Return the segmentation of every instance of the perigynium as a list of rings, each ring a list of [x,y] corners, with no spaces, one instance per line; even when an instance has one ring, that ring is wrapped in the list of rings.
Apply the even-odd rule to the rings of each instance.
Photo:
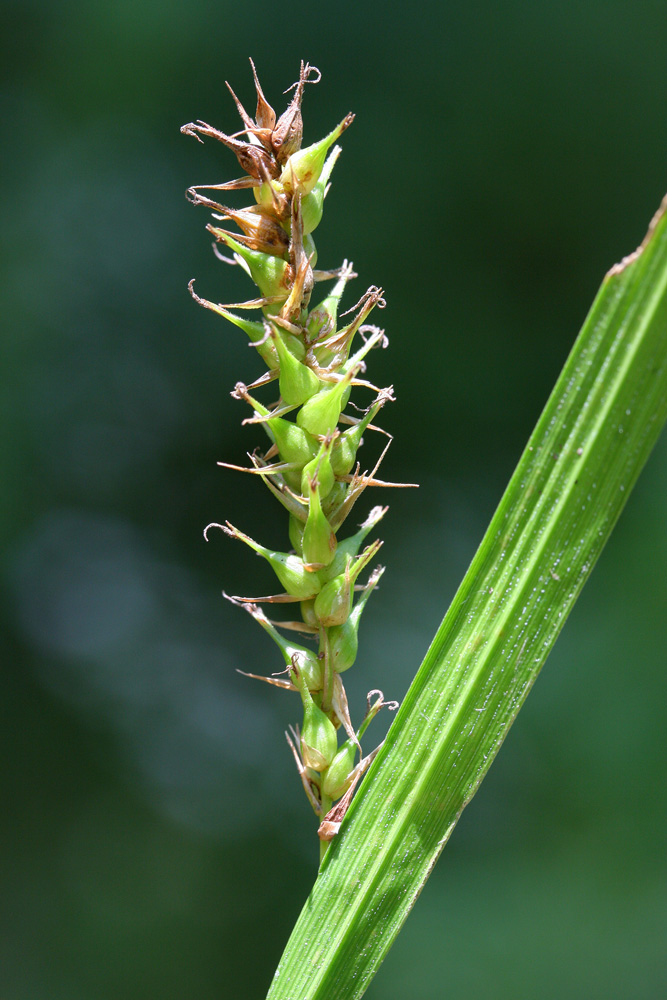
[[[382,290],[372,285],[351,310],[338,311],[348,281],[356,276],[347,260],[335,269],[318,269],[313,233],[321,221],[332,170],[342,150],[335,143],[355,117],[348,113],[324,139],[304,147],[301,107],[306,84],[319,82],[320,72],[303,61],[290,104],[279,118],[264,96],[251,60],[258,101],[253,119],[227,84],[242,120],[243,130],[229,135],[200,120],[182,127],[183,134],[216,139],[234,153],[245,176],[225,182],[189,187],[188,200],[213,210],[214,223],[206,226],[217,244],[232,252],[225,260],[243,267],[259,291],[246,302],[223,305],[201,298],[189,284],[194,300],[243,330],[267,368],[249,385],[239,381],[231,395],[249,405],[253,414],[243,422],[257,424],[268,440],[265,449],[252,451],[248,472],[259,476],[289,514],[285,551],[272,551],[228,522],[217,526],[267,560],[279,581],[280,593],[258,598],[233,597],[275,641],[286,665],[282,675],[261,676],[264,681],[299,694],[303,710],[302,723],[286,735],[306,794],[318,818],[322,854],[337,831],[358,782],[379,748],[364,756],[359,743],[369,723],[382,707],[395,708],[378,689],[369,692],[363,722],[354,730],[341,675],[355,663],[361,614],[384,569],[373,564],[382,542],[364,542],[388,509],[375,506],[354,533],[340,540],[337,533],[368,486],[396,486],[375,478],[391,437],[371,470],[362,471],[357,455],[366,431],[387,434],[374,423],[383,405],[393,400],[392,387],[379,388],[364,377],[368,352],[388,345],[383,331],[367,322],[373,309],[385,306]],[[201,192],[229,193],[250,190],[255,203],[236,209]],[[296,604],[300,617],[274,622],[258,606]],[[363,409],[349,398],[356,388],[371,397]],[[301,633],[312,648],[284,637],[279,630]],[[334,285],[312,306],[316,286],[325,281]],[[255,393],[267,393],[263,403]]]

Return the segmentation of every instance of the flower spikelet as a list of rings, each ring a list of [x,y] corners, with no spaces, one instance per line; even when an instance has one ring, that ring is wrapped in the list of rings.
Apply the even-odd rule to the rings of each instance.
[[[348,282],[356,276],[350,263],[319,270],[313,233],[320,223],[333,169],[341,152],[336,142],[355,118],[348,114],[322,139],[304,147],[302,109],[306,85],[319,82],[320,71],[303,61],[287,109],[278,116],[265,97],[251,59],[257,102],[253,118],[227,84],[242,121],[242,130],[227,134],[200,120],[181,127],[184,134],[217,140],[234,155],[245,175],[230,181],[192,186],[187,199],[212,211],[214,221],[207,225],[217,254],[242,267],[258,289],[245,303],[223,304],[203,299],[189,286],[195,300],[245,333],[266,368],[250,385],[238,382],[232,395],[250,408],[245,423],[256,424],[266,442],[264,450],[253,451],[248,472],[260,477],[288,513],[285,551],[273,551],[228,523],[217,526],[267,560],[278,582],[278,592],[261,598],[234,598],[274,640],[284,659],[285,673],[258,675],[270,684],[299,694],[303,710],[302,723],[287,736],[306,795],[319,819],[322,850],[337,831],[355,787],[377,751],[363,757],[360,741],[369,723],[382,707],[396,708],[377,690],[370,693],[361,726],[353,728],[341,675],[356,662],[360,617],[384,570],[373,565],[382,541],[365,542],[388,508],[374,507],[359,528],[347,537],[338,538],[344,522],[366,487],[410,485],[384,482],[376,477],[387,446],[372,469],[364,472],[357,454],[367,432],[380,431],[375,421],[385,403],[393,400],[392,388],[381,389],[365,378],[367,354],[388,344],[384,332],[367,322],[372,310],[385,307],[382,290],[373,286],[344,314],[338,309]],[[292,618],[272,621],[257,605],[285,605]],[[238,191],[253,192],[251,205],[230,207]],[[352,391],[367,395],[362,405],[350,402]],[[306,646],[283,636],[296,631]],[[323,282],[334,283],[324,295],[316,292]]]

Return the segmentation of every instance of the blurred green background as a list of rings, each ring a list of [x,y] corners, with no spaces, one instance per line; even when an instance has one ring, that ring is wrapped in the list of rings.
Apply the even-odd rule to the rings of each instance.
[[[240,462],[259,439],[228,391],[260,371],[241,334],[191,302],[185,286],[194,275],[200,295],[231,302],[252,286],[211,254],[206,212],[187,205],[185,187],[239,175],[235,158],[212,140],[201,146],[179,134],[180,124],[201,117],[229,133],[239,126],[224,80],[251,106],[253,55],[268,99],[280,108],[302,57],[322,69],[323,81],[305,93],[305,142],[316,140],[354,109],[317,240],[321,267],[352,258],[359,274],[345,301],[351,306],[371,282],[386,288],[389,350],[371,356],[370,378],[396,387],[397,402],[382,414],[396,439],[382,470],[387,478],[421,482],[421,489],[368,498],[392,503],[382,529],[387,575],[365,614],[361,653],[348,691],[356,718],[368,687],[401,699],[482,534],[607,268],[638,244],[667,187],[667,25],[663,0],[375,4],[368,1],[302,5],[174,0],[67,4],[6,1],[2,9],[2,479],[2,918],[0,990],[3,1000],[207,1000],[262,997],[316,871],[315,827],[282,735],[299,714],[294,698],[239,677],[235,667],[269,673],[279,665],[269,639],[219,594],[267,592],[268,568],[222,534],[205,545],[201,528],[225,517],[276,548],[286,547],[285,516],[257,481],[216,468],[216,460]],[[465,998],[653,1000],[667,991],[664,739],[667,582],[667,442],[663,438],[558,645],[488,778],[455,833],[402,935],[368,992],[370,1000]]]

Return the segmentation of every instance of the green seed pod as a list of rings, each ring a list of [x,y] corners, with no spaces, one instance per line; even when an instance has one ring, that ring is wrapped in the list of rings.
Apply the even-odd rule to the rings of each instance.
[[[329,654],[331,663],[335,671],[340,674],[350,668],[355,663],[358,647],[358,632],[361,616],[369,597],[379,580],[384,570],[380,568],[372,574],[360,598],[354,606],[347,621],[340,625],[331,627],[328,631]]]
[[[334,670],[339,674],[349,669],[356,660],[358,649],[358,619],[354,619],[354,607],[348,619],[340,625],[334,626],[328,629],[329,642],[330,662]]]
[[[347,620],[351,607],[352,585],[349,570],[336,577],[322,587],[315,600],[314,610],[320,624],[327,627],[341,624]]]
[[[306,354],[306,348],[303,340],[299,337],[282,330],[277,330],[276,332],[291,355],[298,361],[303,361]]]
[[[264,296],[268,297],[279,296],[287,298],[290,273],[289,265],[284,259],[255,250],[243,245],[230,234],[225,231],[209,225],[207,229],[215,236],[217,241],[223,243],[231,249],[244,264],[247,271]]]
[[[362,543],[369,533],[379,522],[387,511],[388,507],[375,506],[370,512],[366,519],[355,534],[339,542],[337,548],[334,559],[319,575],[324,584],[344,572],[348,558],[356,557]]]
[[[348,114],[338,126],[322,140],[308,147],[299,150],[291,155],[286,162],[279,179],[284,191],[289,195],[299,194],[306,195],[314,188],[323,170],[327,154],[330,148],[345,130],[353,121],[354,115]]]
[[[342,744],[331,764],[323,776],[322,789],[323,794],[335,801],[347,791],[352,781],[355,755],[358,749],[357,744],[350,738]]]
[[[301,695],[304,711],[304,716],[301,732],[301,751],[304,764],[318,772],[324,771],[331,763],[337,753],[337,736],[335,727],[331,721],[314,701],[302,675],[298,669],[292,669],[291,678]]]
[[[317,479],[319,486],[319,493],[321,502],[328,495],[334,485],[335,481],[330,459],[334,440],[333,436],[327,436],[322,443],[316,457],[304,466],[301,478],[301,496],[309,497],[311,480]]]
[[[376,540],[355,561],[348,556],[344,572],[324,584],[315,599],[314,610],[320,624],[326,627],[341,625],[348,619],[351,610],[352,596],[355,582],[360,573],[367,564],[376,554],[382,543]]]
[[[387,341],[383,331],[377,330],[365,341],[363,346],[353,357],[348,360],[349,353],[355,335],[364,321],[375,306],[384,302],[380,288],[370,288],[363,298],[359,311],[353,321],[345,328],[328,336],[314,347],[314,352],[319,365],[333,371],[344,373],[351,367],[356,366],[372,348],[382,343],[386,345]]]
[[[277,369],[279,365],[279,359],[274,345],[266,340],[264,325],[260,322],[248,320],[231,312],[221,305],[209,301],[202,298],[195,293],[193,287],[193,280],[188,287],[193,298],[199,304],[223,317],[244,331],[256,348],[258,353],[270,369]]]
[[[292,546],[298,555],[303,556],[302,546],[303,542],[303,535],[305,527],[305,522],[291,514],[289,520],[289,538]]]
[[[311,191],[303,197],[301,205],[303,228],[304,234],[308,234],[314,231],[321,220],[323,213],[324,201],[328,188],[328,184],[331,173],[341,151],[341,147],[334,147],[327,159],[319,179]]]
[[[318,445],[316,440],[309,434],[296,424],[281,417],[271,417],[268,409],[248,394],[244,387],[237,386],[237,393],[252,405],[258,415],[267,418],[263,423],[269,437],[276,444],[282,460],[295,466],[301,468],[318,454]]]
[[[317,445],[308,434],[298,433],[303,430],[296,424],[278,417],[270,418],[267,422],[281,457],[285,462],[292,463],[297,467],[302,466],[315,455]]]
[[[250,340],[255,346],[259,354],[272,369],[279,368],[279,363],[278,356],[274,346],[266,341],[264,328],[262,323],[248,320],[243,317],[240,317],[221,307],[215,310],[246,333]]]
[[[324,435],[331,434],[335,428],[346,400],[355,371],[351,369],[340,381],[321,390],[307,401],[299,411],[296,418],[297,424],[313,435]]]
[[[274,328],[271,332],[271,336],[280,364],[279,385],[282,399],[289,405],[299,406],[320,390],[320,381],[312,370],[302,363],[293,355]]]
[[[309,599],[318,593],[321,585],[314,579],[315,574],[308,572],[303,561],[300,557],[278,552],[269,552],[264,556],[270,563],[276,575],[288,594],[301,600]]]
[[[360,445],[363,433],[363,430],[359,429],[361,425],[357,425],[346,430],[340,437],[332,454],[332,468],[335,476],[346,476],[350,473],[355,464],[357,451]]]
[[[318,594],[321,584],[316,574],[308,571],[305,566],[304,562],[300,557],[268,549],[255,541],[227,522],[227,526],[223,529],[231,536],[242,540],[258,554],[268,561],[285,590],[288,594],[301,600],[307,600]]]
[[[331,460],[333,471],[336,476],[348,475],[354,466],[358,449],[360,445],[363,434],[383,404],[384,400],[380,399],[370,408],[368,412],[360,422],[344,431],[334,443]]]
[[[320,499],[319,482],[316,478],[309,481],[309,511],[303,534],[303,559],[305,564],[314,569],[319,569],[330,564],[336,551],[336,537],[322,511]]]
[[[315,457],[303,467],[303,471],[301,474],[301,497],[307,497],[310,493],[308,484],[313,477],[317,475],[317,480],[320,485],[320,500],[322,501],[328,496],[335,484],[334,474],[329,456],[325,455],[322,459]]]
[[[314,598],[306,601],[302,601],[300,605],[300,609],[303,622],[307,625],[318,627],[319,623],[315,614],[314,607]]]
[[[290,666],[296,665],[309,691],[314,692],[322,689],[323,681],[323,660],[312,650],[295,643],[290,642],[281,635],[264,614],[255,604],[245,604],[246,608],[253,617],[271,637],[280,649],[286,664]]]
[[[301,477],[301,496],[309,496],[309,480],[316,476],[320,485],[320,499],[323,501],[329,494],[335,483],[335,481],[330,459],[328,454],[320,458],[316,457],[306,464],[303,469]]]
[[[274,213],[279,220],[283,220],[289,217],[290,211],[290,199],[285,193],[281,184],[277,179],[273,179],[269,182],[264,182],[259,186],[253,188],[253,193],[258,206]]]
[[[343,482],[334,482],[331,490],[323,502],[323,511],[328,520],[332,521],[346,500],[348,491],[348,484]]]
[[[331,292],[320,304],[312,309],[307,320],[307,330],[309,337],[313,339],[318,336],[325,326],[330,336],[335,331],[339,304],[347,282],[355,276],[351,265],[345,262],[340,271],[338,280]]]
[[[303,246],[304,254],[308,259],[312,268],[315,268],[317,264],[318,254],[313,237],[309,234],[305,234],[303,237]],[[310,294],[309,292],[308,299],[309,301]]]

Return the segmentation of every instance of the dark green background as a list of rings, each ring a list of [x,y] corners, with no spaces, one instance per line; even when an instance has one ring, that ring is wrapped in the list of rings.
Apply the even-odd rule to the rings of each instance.
[[[397,402],[382,413],[396,440],[382,470],[388,478],[420,481],[422,489],[368,498],[392,503],[382,530],[388,571],[365,616],[360,659],[349,679],[353,714],[371,686],[401,698],[479,540],[607,267],[638,244],[667,187],[667,25],[663,0],[405,4],[161,1],[94,3],[4,3],[2,34],[2,495],[0,511],[3,601],[2,1000],[214,1000],[262,997],[316,870],[314,824],[281,734],[299,714],[295,699],[239,677],[234,667],[267,672],[280,666],[269,640],[219,592],[267,592],[268,569],[229,538],[201,539],[205,523],[226,518],[276,547],[286,547],[285,517],[258,482],[216,468],[217,459],[240,462],[259,439],[228,391],[260,370],[239,332],[192,304],[185,285],[195,275],[200,294],[231,302],[251,287],[211,254],[204,213],[185,203],[185,187],[239,175],[233,156],[210,140],[203,147],[179,134],[180,124],[200,117],[231,133],[238,123],[224,80],[252,104],[248,54],[255,58],[267,96],[279,106],[302,57],[321,67],[323,80],[305,94],[306,142],[318,139],[350,110],[356,111],[317,238],[321,267],[352,258],[359,273],[348,306],[373,282],[386,288],[389,350],[371,356],[370,378],[396,387]],[[665,611],[667,607],[667,449],[663,438],[544,673],[477,798],[466,813],[403,933],[368,993],[370,1000],[457,998],[654,1000],[665,991]]]

